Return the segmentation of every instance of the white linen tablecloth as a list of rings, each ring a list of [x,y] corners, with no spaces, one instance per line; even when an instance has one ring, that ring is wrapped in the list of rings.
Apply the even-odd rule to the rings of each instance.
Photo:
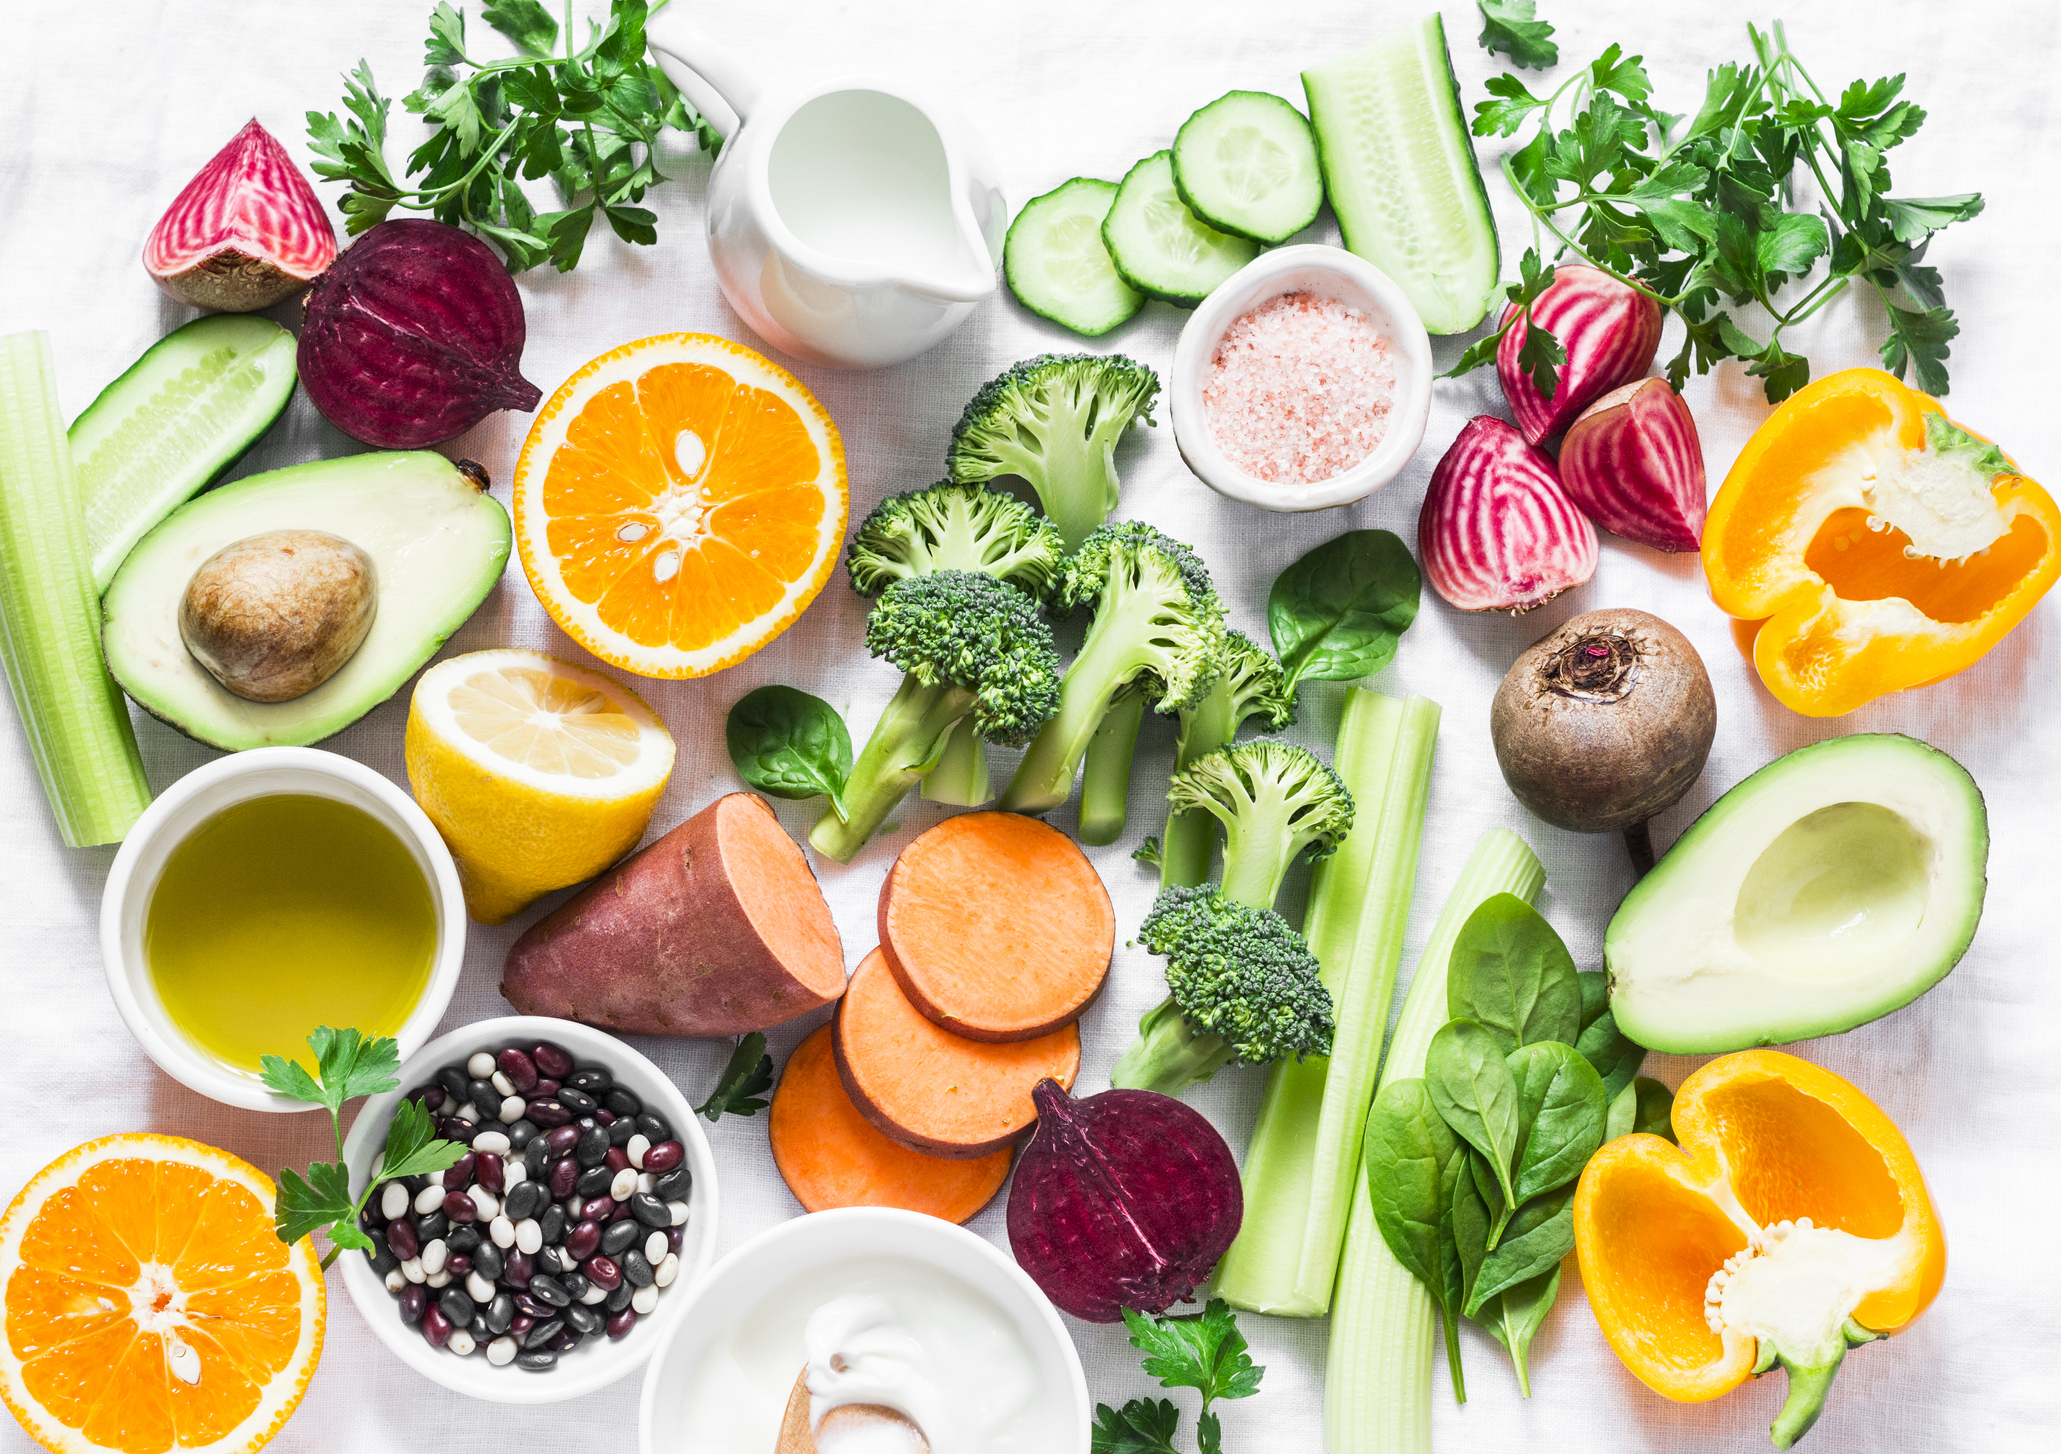
[[[1694,563],[1606,540],[1595,580],[1524,619],[1458,614],[1432,594],[1377,689],[1428,694],[1445,707],[1403,977],[1476,837],[1499,824],[1525,834],[1550,874],[1546,911],[1586,968],[1630,872],[1617,840],[1569,836],[1528,819],[1504,789],[1488,745],[1488,699],[1516,652],[1570,613],[1633,604],[1674,621],[1703,653],[1721,702],[1718,741],[1699,785],[1655,825],[1662,848],[1714,797],[1781,751],[1854,730],[1910,731],[1958,757],[1987,792],[1993,837],[1987,915],[1959,970],[1913,1006],[1846,1036],[1797,1047],[1876,1097],[1916,1147],[1953,1246],[1944,1293],[1910,1332],[1850,1357],[1809,1446],[1818,1453],[2049,1449],[2061,1422],[2061,1278],[2053,1262],[2061,1008],[2053,925],[2061,783],[2050,602],[1963,676],[1832,721],[1805,720],[1773,702],[1735,648]],[[417,84],[431,0],[114,0],[46,5],[10,0],[0,72],[0,331],[50,330],[68,414],[191,312],[154,289],[137,262],[143,236],[185,180],[254,114],[305,164],[304,111],[338,107],[341,73],[364,56],[396,99]],[[913,73],[965,106],[1000,156],[1013,205],[1078,174],[1118,177],[1198,107],[1231,88],[1268,89],[1303,103],[1297,73],[1421,12],[1419,6],[1320,0],[1258,6],[1210,0],[786,0],[678,0],[764,75],[860,69]],[[1818,0],[1789,7],[1790,38],[1823,86],[1906,71],[1929,124],[1890,160],[1902,195],[1984,191],[1989,210],[1932,249],[1960,318],[1950,407],[2052,486],[2061,485],[2061,411],[2054,407],[2058,15],[2053,3]],[[190,1134],[274,1170],[329,1154],[322,1117],[245,1114],[197,1097],[156,1070],[127,1035],[103,986],[94,917],[113,849],[67,851],[55,833],[13,711],[0,713],[0,963],[5,963],[0,1194],[85,1138],[139,1128]],[[1533,1348],[1534,1399],[1521,1402],[1499,1348],[1469,1327],[1470,1404],[1455,1408],[1438,1373],[1434,1424],[1439,1449],[1761,1450],[1782,1390],[1775,1377],[1707,1406],[1674,1406],[1645,1389],[1610,1355],[1573,1277]],[[303,1406],[273,1446],[283,1451],[624,1449],[635,1441],[638,1378],[569,1404],[514,1412],[450,1397],[381,1350],[333,1277],[327,1347]],[[679,155],[653,197],[661,243],[634,249],[597,234],[576,274],[522,277],[530,333],[523,371],[548,393],[582,361],[631,338],[686,328],[758,343],[718,294],[701,235],[707,161]],[[1237,625],[1263,638],[1266,585],[1289,560],[1348,527],[1390,527],[1409,541],[1429,470],[1468,416],[1503,409],[1492,371],[1438,385],[1424,447],[1403,477],[1358,507],[1294,518],[1219,500],[1184,470],[1165,423],[1125,447],[1123,509],[1190,539],[1212,567]],[[977,385],[1018,357],[1080,344],[997,295],[947,344],[899,369],[852,375],[796,366],[843,430],[856,517],[885,494],[936,480],[950,426]],[[677,736],[680,757],[653,834],[737,786],[721,742],[726,708],[755,685],[788,681],[831,699],[862,737],[897,680],[861,646],[866,608],[838,574],[799,624],[750,661],[704,681],[638,683]],[[1569,65],[1616,41],[1645,56],[1663,107],[1693,111],[1708,66],[1749,56],[1744,12],[1728,4],[1545,0]],[[1326,1324],[1247,1317],[1242,1322],[1267,1373],[1259,1396],[1222,1407],[1229,1450],[1316,1450]],[[798,1211],[770,1163],[764,1116],[710,1128],[724,1193],[720,1251]],[[1154,880],[1126,857],[1138,833],[1156,830],[1172,732],[1152,722],[1140,753],[1129,842],[1092,853],[1115,898],[1121,946],[1149,905]],[[900,824],[849,867],[817,865],[852,964],[872,945],[876,884],[898,847],[939,813],[911,799]],[[1120,946],[1111,987],[1086,1018],[1082,1089],[1092,1092],[1162,986],[1155,960]],[[1758,385],[1730,367],[1689,386],[1715,487],[1766,408]],[[511,644],[572,654],[513,565],[447,653]],[[472,937],[445,1028],[507,1011],[496,986],[505,947],[540,910]],[[1820,373],[1874,361],[1883,326],[1870,305],[1840,301],[1799,340]],[[239,469],[246,473],[357,449],[299,399]],[[1153,1390],[1119,1331],[1072,1323],[1096,1398],[1115,1403]],[[401,782],[406,690],[327,744]],[[1190,1096],[1243,1152],[1262,1077],[1233,1069]],[[448,449],[486,463],[501,499],[528,417],[498,414]],[[1184,315],[1156,304],[1104,343],[1165,370]],[[214,755],[138,711],[143,753],[159,789]],[[1503,64],[1478,50],[1473,6],[1447,5],[1452,54],[1469,106]],[[703,1041],[639,1041],[698,1100],[728,1048]],[[1327,751],[1345,687],[1316,684],[1292,738]],[[1487,148],[1509,273],[1528,233]],[[1655,1057],[1648,1068],[1674,1084],[1697,1062]],[[1005,1244],[1000,1199],[971,1225]],[[805,834],[813,805],[780,805],[786,827]],[[773,1035],[782,1060],[818,1016]],[[0,1451],[29,1447],[13,1422],[0,1420]],[[415,134],[397,106],[396,164]]]

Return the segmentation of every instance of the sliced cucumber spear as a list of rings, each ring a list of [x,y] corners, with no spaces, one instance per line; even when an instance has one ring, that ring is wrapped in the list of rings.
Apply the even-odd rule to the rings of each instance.
[[[1193,306],[1259,253],[1257,241],[1220,232],[1198,219],[1183,202],[1175,183],[1171,151],[1161,151],[1136,164],[1125,177],[1102,227],[1103,240],[1118,272],[1135,290],[1184,306]]]
[[[1496,233],[1450,62],[1441,17],[1436,13],[1378,40],[1361,52],[1305,72],[1303,78],[1327,192],[1348,249],[1383,270],[1404,290],[1432,334],[1453,334],[1473,328],[1486,315],[1498,278],[1499,253]]]
[[[1005,245],[1004,274],[1012,293],[1027,309],[1082,335],[1100,336],[1134,316],[1146,300],[1118,274],[1102,239],[1102,225],[1119,191],[1115,183],[1093,178],[1075,178],[1024,205],[1009,229]]]
[[[1308,122],[1288,101],[1269,93],[1233,91],[1195,112],[1179,130],[1172,151],[1174,178],[1181,199],[1198,219],[1216,229],[1266,243],[1280,243],[1315,220],[1323,199],[1323,185],[1316,146]]]

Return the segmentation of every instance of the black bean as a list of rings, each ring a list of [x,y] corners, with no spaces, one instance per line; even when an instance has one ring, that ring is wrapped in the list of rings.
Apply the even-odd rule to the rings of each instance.
[[[624,1087],[618,1086],[607,1092],[603,1099],[603,1104],[618,1117],[634,1118],[644,1110],[642,1100],[633,1092]]]
[[[378,1197],[374,1197],[361,1212],[358,1219],[359,1228],[369,1234],[375,1234],[382,1230],[386,1220],[381,1213]]]
[[[624,1279],[610,1294],[603,1305],[609,1313],[616,1314],[628,1309],[635,1290],[633,1285]]]
[[[612,1147],[624,1147],[632,1137],[638,1134],[635,1129],[634,1120],[628,1117],[622,1117],[613,1122],[607,1127],[609,1142]]]
[[[385,1235],[386,1245],[397,1259],[404,1261],[418,1257],[422,1244],[411,1222],[406,1217],[392,1223],[387,1227]]]
[[[499,1281],[505,1269],[505,1253],[490,1241],[483,1241],[471,1254],[475,1271],[489,1282]]]
[[[496,1336],[507,1332],[514,1318],[516,1309],[513,1297],[505,1292],[498,1292],[481,1315],[489,1332]]]
[[[523,1149],[523,1160],[528,1180],[541,1182],[546,1176],[553,1159],[546,1148],[542,1134],[538,1134]]]
[[[692,1185],[692,1171],[683,1166],[656,1178],[653,1191],[661,1199],[668,1202],[688,1199]]]
[[[604,1325],[604,1318],[590,1307],[575,1303],[565,1310],[564,1316],[568,1326],[584,1335],[591,1335],[601,1330]]]
[[[452,1228],[446,1239],[448,1247],[452,1253],[473,1253],[485,1240],[477,1223],[470,1225],[463,1225]]]
[[[662,1118],[647,1111],[635,1117],[636,1130],[654,1144],[673,1139],[670,1125]]]
[[[685,1162],[684,1146],[677,1139],[654,1143],[645,1153],[643,1169],[657,1175],[669,1173],[679,1168]]]
[[[463,1191],[472,1184],[479,1159],[478,1153],[467,1152],[445,1170],[443,1184],[447,1192]]]
[[[574,1186],[582,1198],[603,1196],[608,1193],[613,1183],[616,1173],[603,1163],[587,1168],[578,1175]]]
[[[618,1259],[625,1281],[632,1286],[639,1288],[652,1285],[654,1280],[654,1269],[640,1248],[632,1247],[624,1251]]]
[[[562,1106],[578,1117],[591,1116],[599,1107],[599,1103],[594,1097],[571,1085],[567,1085],[560,1090],[557,1099]]]
[[[570,1265],[566,1260],[562,1248],[545,1244],[536,1255],[536,1264],[538,1272],[554,1276],[561,1274],[568,1270]]]
[[[650,1228],[664,1228],[671,1225],[671,1215],[664,1202],[649,1193],[637,1192],[632,1195],[629,1201],[632,1214],[636,1221]]]
[[[538,1218],[541,1236],[545,1244],[555,1245],[562,1243],[570,1226],[570,1217],[562,1206],[550,1206]]]
[[[434,1084],[422,1087],[411,1093],[411,1098],[416,1099],[426,1112],[434,1114],[442,1110],[449,1101],[449,1096],[442,1086]]]
[[[554,1317],[537,1323],[522,1339],[525,1348],[538,1348],[550,1343],[564,1328],[564,1321],[560,1318]]]
[[[467,1098],[483,1117],[498,1124],[498,1114],[503,1098],[497,1088],[488,1080],[477,1080],[469,1082]]]
[[[512,1222],[518,1222],[536,1216],[550,1201],[549,1193],[545,1187],[534,1181],[523,1181],[509,1191],[502,1205],[502,1213]]]
[[[438,1305],[455,1326],[462,1327],[470,1324],[476,1315],[477,1308],[470,1296],[460,1288],[454,1285],[443,1290],[438,1300]]]
[[[529,1292],[532,1297],[556,1308],[563,1308],[571,1302],[571,1298],[557,1278],[544,1272],[538,1272],[531,1280]]]
[[[568,1231],[565,1243],[565,1253],[576,1262],[584,1261],[599,1249],[601,1238],[601,1227],[592,1220],[582,1220]]]
[[[540,1133],[540,1128],[523,1116],[507,1127],[506,1133],[509,1137],[513,1149],[519,1152],[526,1150],[528,1146]]]
[[[468,1331],[474,1338],[476,1345],[484,1345],[493,1335],[486,1323],[483,1316],[476,1316],[468,1327]]]
[[[597,1125],[583,1132],[574,1149],[574,1157],[582,1166],[593,1167],[606,1161],[611,1142],[607,1130]]]
[[[462,1066],[448,1064],[436,1072],[436,1082],[456,1103],[462,1103],[470,1098],[470,1078]]]
[[[526,1093],[535,1087],[539,1074],[535,1063],[529,1055],[519,1048],[511,1047],[501,1050],[496,1056],[496,1066],[515,1088],[518,1093]]]
[[[532,1256],[517,1249],[505,1252],[503,1272],[497,1280],[501,1285],[520,1290],[526,1288],[534,1273],[534,1261]]]
[[[405,1324],[414,1325],[420,1322],[428,1305],[427,1290],[420,1284],[410,1283],[402,1291],[397,1299],[399,1315]]]
[[[554,1367],[558,1357],[556,1353],[542,1349],[519,1352],[515,1360],[515,1365],[526,1371],[546,1371]]]
[[[597,1255],[586,1260],[582,1265],[582,1273],[593,1285],[611,1293],[621,1285],[622,1275],[618,1264],[607,1255]]]
[[[427,1174],[419,1174],[400,1179],[411,1199],[429,1185]]]
[[[574,1118],[573,1112],[557,1098],[532,1098],[526,1104],[526,1116],[540,1127],[555,1128],[569,1124]]]
[[[646,1230],[632,1217],[610,1224],[604,1231],[599,1243],[602,1254],[612,1258],[640,1243],[646,1235]]]
[[[425,1245],[430,1241],[445,1237],[451,1225],[448,1218],[442,1210],[419,1215],[414,1218],[415,1229],[421,1242]]]
[[[638,1314],[626,1305],[622,1309],[613,1310],[605,1325],[607,1334],[610,1339],[619,1339],[627,1335],[633,1328],[638,1318]]]
[[[568,1079],[569,1083],[592,1096],[603,1097],[614,1085],[613,1075],[605,1066],[589,1065],[579,1069]]]
[[[561,1353],[569,1352],[576,1348],[581,1340],[580,1333],[569,1327],[562,1330],[549,1346],[553,1351]]]
[[[588,1279],[582,1274],[576,1271],[569,1270],[557,1279],[572,1299],[576,1302],[583,1298],[590,1289],[591,1285]]]

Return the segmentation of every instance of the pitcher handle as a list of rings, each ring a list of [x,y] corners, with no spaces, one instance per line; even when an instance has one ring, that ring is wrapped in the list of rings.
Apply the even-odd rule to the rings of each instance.
[[[763,94],[758,80],[724,47],[690,22],[683,6],[669,6],[649,18],[646,27],[646,44],[655,54],[662,70],[701,110],[711,95],[734,113],[741,125]]]

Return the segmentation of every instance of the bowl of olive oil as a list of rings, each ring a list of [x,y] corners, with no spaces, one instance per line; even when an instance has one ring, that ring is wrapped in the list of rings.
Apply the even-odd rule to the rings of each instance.
[[[128,835],[115,859],[102,900],[101,933],[104,963],[117,1007],[147,1053],[174,1079],[216,1100],[250,1109],[303,1110],[305,1104],[276,1096],[259,1079],[264,1055],[307,1061],[306,1035],[320,1024],[394,1037],[404,1059],[428,1039],[448,1004],[463,960],[465,913],[456,869],[438,833],[405,792],[371,769],[338,755],[309,748],[277,747],[239,753],[195,770],[161,795]]]

